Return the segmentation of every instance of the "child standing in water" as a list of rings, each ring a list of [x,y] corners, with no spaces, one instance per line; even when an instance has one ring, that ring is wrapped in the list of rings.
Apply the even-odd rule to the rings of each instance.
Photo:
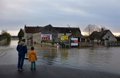
[[[36,63],[35,63],[37,60],[37,55],[35,49],[34,51],[34,47],[31,47],[31,49],[29,53],[28,54],[28,58],[31,63],[31,71],[35,71],[36,69]]]

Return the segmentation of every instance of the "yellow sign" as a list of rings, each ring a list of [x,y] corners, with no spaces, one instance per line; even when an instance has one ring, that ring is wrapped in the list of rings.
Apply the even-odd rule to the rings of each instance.
[[[61,35],[61,41],[67,41],[68,40],[68,36],[67,35],[63,35],[62,37]]]

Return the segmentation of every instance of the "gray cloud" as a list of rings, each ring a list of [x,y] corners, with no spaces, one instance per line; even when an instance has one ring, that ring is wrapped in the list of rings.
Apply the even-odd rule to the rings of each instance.
[[[8,27],[11,26],[11,30],[13,28],[19,28],[14,26],[20,26],[20,27],[26,24],[31,25],[45,25],[50,23],[57,26],[71,24],[69,25],[73,26],[79,25],[81,29],[84,29],[87,24],[98,24],[107,26],[108,28],[112,28],[113,31],[119,32],[120,27],[119,26],[120,24],[118,20],[120,20],[120,10],[119,12],[120,5],[120,1],[118,0],[80,0],[50,0],[52,1],[46,0],[0,0],[0,10],[1,8],[0,15],[0,25],[4,27],[4,26]],[[113,27],[117,26],[116,27],[116,28]]]

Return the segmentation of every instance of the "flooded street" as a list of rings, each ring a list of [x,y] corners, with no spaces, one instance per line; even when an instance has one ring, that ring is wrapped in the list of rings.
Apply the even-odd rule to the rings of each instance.
[[[55,49],[48,48],[44,49],[40,49],[39,47],[35,47],[36,50],[38,55],[38,59],[37,64],[43,65],[41,64],[54,65],[67,67],[79,69],[92,70],[106,72],[115,73],[120,74],[120,47],[113,47],[109,48],[105,47],[93,48],[83,48],[79,49],[75,48],[67,49],[59,49],[61,48]],[[10,46],[2,47],[0,47],[0,65],[9,65],[13,64],[13,65],[17,64],[17,53],[16,49],[17,41],[12,41]],[[25,60],[25,64],[29,64],[28,60]]]

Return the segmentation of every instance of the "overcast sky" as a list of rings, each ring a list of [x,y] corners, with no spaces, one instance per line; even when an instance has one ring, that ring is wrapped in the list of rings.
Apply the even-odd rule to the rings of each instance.
[[[0,30],[19,30],[19,29],[24,27],[25,23],[27,25],[31,25],[38,26],[36,25],[44,26],[48,24],[52,24],[54,26],[68,26],[68,23],[71,27],[73,26],[77,27],[79,26],[82,31],[88,24],[94,24],[103,26],[110,29],[113,32],[120,32],[120,0],[0,0]]]

